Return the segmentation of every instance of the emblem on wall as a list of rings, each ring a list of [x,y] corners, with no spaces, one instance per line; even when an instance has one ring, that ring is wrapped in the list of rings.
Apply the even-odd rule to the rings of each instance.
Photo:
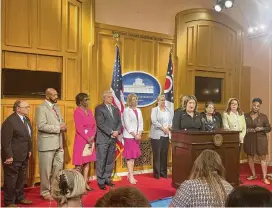
[[[133,72],[129,72],[122,75],[123,77],[124,96],[126,101],[128,94],[133,93],[137,95],[138,97],[138,107],[145,107],[151,105],[156,102],[157,97],[159,96],[161,92],[161,88],[160,84],[156,78],[150,74],[144,72],[136,71],[131,71]]]

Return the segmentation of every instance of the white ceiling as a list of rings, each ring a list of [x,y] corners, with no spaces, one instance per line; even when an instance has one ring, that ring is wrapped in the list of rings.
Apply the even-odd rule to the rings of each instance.
[[[212,9],[215,4],[216,0],[135,0],[96,0],[96,6],[95,10],[97,22],[134,28],[169,34],[174,34],[174,19],[176,14],[181,11],[194,8],[207,8]],[[223,10],[223,12],[244,27],[245,31],[251,26],[255,26],[261,24],[270,25],[272,18],[272,0],[236,0],[233,8]]]

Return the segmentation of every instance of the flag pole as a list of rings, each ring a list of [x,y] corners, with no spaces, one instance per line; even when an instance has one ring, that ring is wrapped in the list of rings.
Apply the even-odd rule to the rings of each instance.
[[[169,138],[169,143],[170,147],[168,151],[168,155],[171,159],[170,161],[171,165],[170,167],[168,166],[167,170],[167,174],[172,175],[172,148],[171,144],[172,146],[171,141]],[[170,54],[173,61],[173,47],[174,43],[171,43],[170,52],[169,56]],[[168,159],[167,163],[170,164],[168,163],[169,161]]]
[[[119,157],[115,159],[115,163],[113,172],[111,180],[115,182],[117,181],[121,181],[122,179],[122,177],[118,176],[117,173],[117,161]],[[119,33],[115,33],[114,32],[113,37],[116,41],[115,45],[118,46],[120,36]]]

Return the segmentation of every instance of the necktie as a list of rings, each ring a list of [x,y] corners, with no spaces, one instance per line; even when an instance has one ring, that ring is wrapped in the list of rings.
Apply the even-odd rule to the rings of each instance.
[[[52,108],[56,115],[59,120],[59,117],[54,105],[53,104]]]
[[[23,117],[24,124],[30,136],[30,132],[27,119],[25,118],[27,117]]]
[[[112,110],[111,105],[108,105],[108,108],[112,117],[113,117],[113,113]]]

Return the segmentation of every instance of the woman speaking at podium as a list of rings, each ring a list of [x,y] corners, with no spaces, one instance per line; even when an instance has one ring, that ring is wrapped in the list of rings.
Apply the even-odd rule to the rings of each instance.
[[[184,108],[182,108],[175,110],[173,120],[173,130],[178,130],[197,131],[204,131],[205,129],[205,127],[201,119],[200,113],[197,112],[197,100],[195,96],[191,95],[187,96],[186,96],[184,100]]]

